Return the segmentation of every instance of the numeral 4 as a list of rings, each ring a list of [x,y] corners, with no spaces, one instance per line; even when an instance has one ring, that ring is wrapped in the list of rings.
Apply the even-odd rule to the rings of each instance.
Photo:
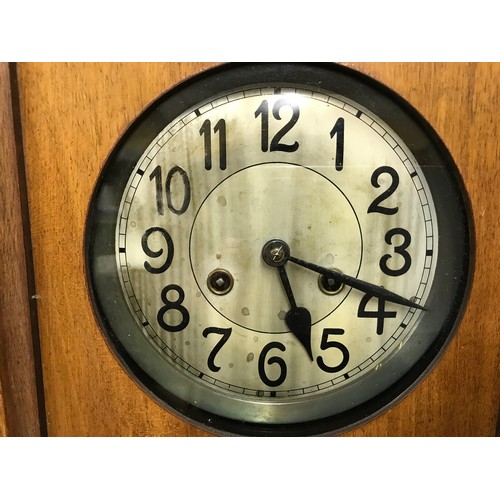
[[[365,294],[361,300],[359,305],[358,310],[357,316],[361,318],[373,318],[377,319],[377,323],[376,332],[379,336],[383,334],[384,326],[384,322],[386,318],[391,318],[396,317],[396,311],[385,311],[385,305],[386,301],[383,299],[374,297],[374,296],[369,294]],[[368,303],[372,299],[377,300],[378,302],[377,310],[371,311],[366,310]]]

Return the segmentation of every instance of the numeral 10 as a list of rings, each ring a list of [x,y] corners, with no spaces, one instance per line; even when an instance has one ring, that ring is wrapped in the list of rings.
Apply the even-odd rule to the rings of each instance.
[[[164,215],[164,201],[166,198],[167,206],[171,212],[177,215],[183,214],[187,209],[189,205],[191,196],[191,190],[189,178],[186,172],[181,167],[176,165],[169,170],[164,185],[162,178],[162,170],[160,166],[157,166],[150,175],[149,180],[155,182],[156,198],[156,207],[159,215]],[[182,204],[178,208],[174,206],[172,198],[172,180],[176,174],[180,176],[182,180],[184,190]]]

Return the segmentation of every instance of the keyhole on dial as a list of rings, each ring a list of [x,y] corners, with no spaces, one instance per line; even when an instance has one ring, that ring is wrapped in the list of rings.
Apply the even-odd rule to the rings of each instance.
[[[234,284],[234,280],[231,274],[227,270],[223,269],[214,269],[208,276],[207,281],[207,285],[210,291],[215,294],[220,295],[224,295],[230,292]]]
[[[324,275],[319,275],[318,280],[318,285],[321,291],[328,295],[334,295],[339,293],[343,288],[344,284],[338,282],[332,278]],[[337,269],[334,270],[338,271]]]

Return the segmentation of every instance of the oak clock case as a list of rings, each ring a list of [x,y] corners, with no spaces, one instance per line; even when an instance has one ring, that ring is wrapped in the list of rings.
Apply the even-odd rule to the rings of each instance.
[[[219,434],[267,436],[336,434],[361,424],[395,404],[424,377],[441,356],[458,325],[467,298],[473,263],[473,232],[468,198],[455,164],[437,134],[409,104],[385,86],[351,69],[331,64],[233,64],[209,70],[179,84],[150,105],[128,129],[106,161],[91,200],[86,229],[86,264],[90,295],[105,338],[127,372],[163,407],[192,423]]]

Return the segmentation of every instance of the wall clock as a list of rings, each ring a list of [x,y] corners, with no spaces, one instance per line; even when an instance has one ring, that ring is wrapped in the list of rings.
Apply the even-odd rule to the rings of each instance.
[[[473,228],[468,198],[455,164],[437,134],[409,104],[383,85],[351,69],[331,64],[266,64],[227,64],[200,74],[174,87],[147,108],[133,123],[107,159],[92,197],[87,221],[85,249],[89,288],[96,315],[107,341],[127,372],[158,402],[172,412],[214,433],[237,435],[315,435],[339,433],[364,422],[397,403],[435,365],[453,336],[466,302],[473,268]]]

